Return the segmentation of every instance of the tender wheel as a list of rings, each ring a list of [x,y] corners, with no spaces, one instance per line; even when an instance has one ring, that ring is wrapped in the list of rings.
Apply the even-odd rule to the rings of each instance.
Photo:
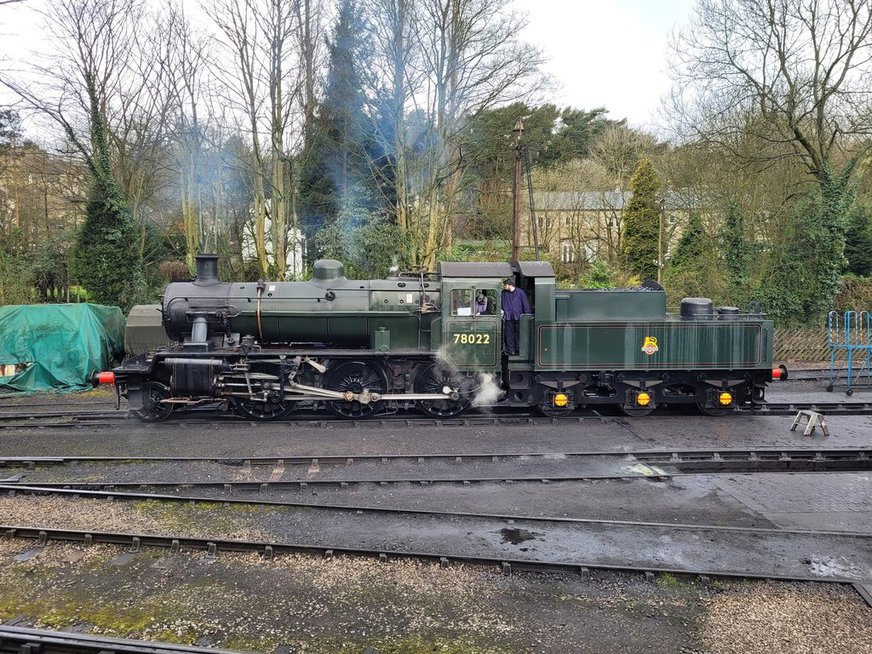
[[[169,403],[162,403],[162,400],[168,399],[171,395],[169,388],[160,382],[150,381],[143,383],[142,390],[143,407],[132,412],[133,415],[143,422],[158,422],[167,419],[173,410],[174,405]]]
[[[372,393],[385,394],[387,386],[386,379],[380,368],[374,363],[363,361],[349,361],[335,364],[326,371],[324,382],[324,387],[330,390],[339,391],[350,391],[354,393],[362,393],[365,389]],[[328,401],[328,408],[335,414],[342,417],[358,419],[368,417],[374,413],[377,403],[364,404],[358,401]]]
[[[437,418],[447,418],[459,415],[468,409],[479,385],[474,375],[469,375],[447,369],[434,361],[420,369],[416,377],[414,387],[416,393],[442,393],[445,387],[458,390],[460,396],[456,400],[448,398],[441,400],[423,400],[418,402],[418,406],[424,413]]]
[[[294,404],[290,402],[270,401],[265,402],[248,399],[232,398],[231,403],[234,410],[240,415],[253,420],[264,421],[269,421],[282,419],[292,412],[294,408]]]
[[[708,406],[704,403],[698,403],[697,406],[700,412],[705,415],[716,417],[723,416],[735,410],[735,407],[714,407]]]
[[[652,407],[642,407],[632,404],[622,404],[618,406],[620,412],[629,417],[643,417],[649,415],[655,409]]]
[[[575,406],[557,407],[547,403],[536,405],[539,412],[548,417],[560,417],[570,415],[576,407]]]

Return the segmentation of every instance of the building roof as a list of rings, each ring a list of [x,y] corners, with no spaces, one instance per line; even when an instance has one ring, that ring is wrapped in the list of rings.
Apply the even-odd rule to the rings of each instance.
[[[595,211],[610,210],[621,211],[632,196],[632,192],[628,191],[612,190],[614,191],[540,191],[534,192],[535,211],[539,212],[556,211],[568,212],[575,211]],[[697,199],[692,199],[686,191],[671,191],[666,192],[666,210],[697,208],[703,204]]]

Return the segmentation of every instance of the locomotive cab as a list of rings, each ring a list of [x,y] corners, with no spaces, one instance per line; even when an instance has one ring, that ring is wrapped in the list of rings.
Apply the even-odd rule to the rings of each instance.
[[[443,295],[441,326],[439,333],[438,350],[447,364],[457,371],[465,372],[496,373],[501,368],[502,323],[498,308],[503,279],[511,274],[511,267],[505,263],[467,263],[441,263],[440,268]]]

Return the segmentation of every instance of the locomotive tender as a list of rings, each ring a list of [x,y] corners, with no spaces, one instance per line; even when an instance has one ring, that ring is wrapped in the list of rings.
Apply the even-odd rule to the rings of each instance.
[[[110,375],[99,373],[100,381],[114,381],[135,415],[145,420],[164,420],[176,406],[227,401],[240,414],[259,421],[279,418],[299,407],[323,407],[345,418],[363,418],[378,411],[413,406],[434,417],[455,417],[474,404],[491,404],[499,397],[504,404],[537,408],[547,415],[562,415],[582,406],[615,405],[629,415],[643,415],[662,404],[696,404],[705,413],[718,414],[740,405],[763,402],[767,382],[786,376],[786,369],[772,369],[773,324],[758,314],[741,314],[733,307],[714,308],[707,298],[685,298],[678,317],[667,316],[665,293],[660,287],[614,290],[557,290],[552,268],[548,262],[478,263],[440,263],[439,273],[392,273],[386,280],[348,280],[340,261],[317,260],[310,282],[221,282],[217,276],[217,255],[198,255],[196,278],[190,282],[168,284],[162,302],[162,322],[174,345],[128,359]],[[504,356],[499,300],[506,277],[527,293],[534,313],[522,316],[519,355]]]

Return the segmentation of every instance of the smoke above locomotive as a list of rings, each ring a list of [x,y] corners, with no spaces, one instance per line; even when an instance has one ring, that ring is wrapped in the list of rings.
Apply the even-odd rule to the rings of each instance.
[[[667,315],[665,293],[659,286],[606,290],[557,290],[550,263],[533,261],[494,263],[442,262],[437,273],[395,271],[383,280],[349,280],[340,261],[318,260],[311,281],[222,282],[217,275],[217,255],[199,254],[194,281],[168,284],[161,307],[162,323],[172,345],[130,358],[113,371],[119,394],[126,396],[131,411],[143,420],[161,420],[177,408],[218,403],[254,420],[278,419],[297,409],[326,409],[343,418],[363,418],[373,414],[414,408],[435,417],[452,417],[472,407],[495,403],[536,408],[548,415],[565,415],[580,407],[611,405],[630,415],[642,415],[661,405],[694,404],[706,413],[719,414],[741,405],[764,401],[766,383],[782,375],[782,369],[772,370],[772,323],[758,312],[742,313],[735,307],[716,307],[706,298],[685,298],[679,316]],[[506,351],[500,306],[507,278],[529,298],[530,311],[520,316],[517,354]]]

